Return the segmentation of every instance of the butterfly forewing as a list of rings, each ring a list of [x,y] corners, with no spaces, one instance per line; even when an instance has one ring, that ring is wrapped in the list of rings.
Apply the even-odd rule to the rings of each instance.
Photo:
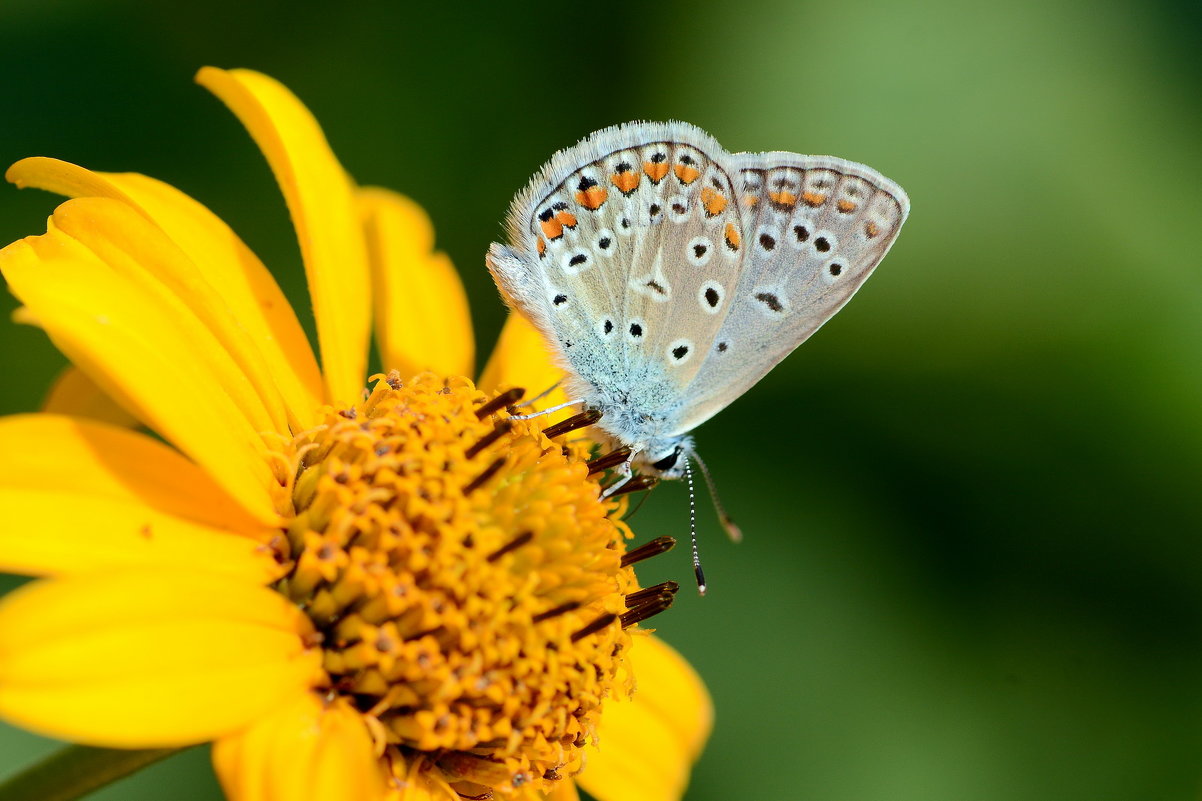
[[[593,385],[643,381],[661,373],[677,400],[695,375],[730,306],[740,266],[739,230],[742,226],[734,182],[721,164],[730,156],[700,130],[685,125],[647,123],[606,130],[554,158],[527,194],[518,198],[512,211],[511,230],[529,275],[516,279],[494,264],[493,269],[503,287],[551,341],[578,376]]]
[[[693,429],[741,395],[841,308],[869,276],[894,242],[908,212],[908,198],[899,187],[865,166],[831,157],[810,157],[787,153],[735,154],[732,165],[742,210],[743,264],[729,312],[714,339],[696,378],[687,389],[678,434]]]

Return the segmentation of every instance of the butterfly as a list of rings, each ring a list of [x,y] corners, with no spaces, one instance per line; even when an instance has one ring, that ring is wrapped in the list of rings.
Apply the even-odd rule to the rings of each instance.
[[[507,222],[509,243],[491,245],[486,262],[505,300],[540,331],[566,373],[564,387],[570,399],[602,413],[596,425],[631,453],[623,471],[668,478],[691,477],[689,460],[696,457],[691,431],[738,398],[829,319],[851,298],[892,246],[909,211],[909,199],[900,187],[867,166],[836,158],[783,152],[730,154],[700,128],[681,122],[635,122],[607,128],[554,155],[511,202]]]

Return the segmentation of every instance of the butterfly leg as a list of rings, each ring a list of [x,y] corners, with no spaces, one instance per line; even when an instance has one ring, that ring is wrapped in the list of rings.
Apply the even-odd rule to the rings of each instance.
[[[619,478],[602,492],[601,499],[606,499],[610,497],[634,477],[632,467],[635,456],[639,453],[639,449],[632,448],[626,459],[614,469]]]
[[[533,413],[518,415],[514,415],[509,419],[518,420],[522,420],[535,418],[549,414],[565,408],[583,403],[583,400],[573,400]]]

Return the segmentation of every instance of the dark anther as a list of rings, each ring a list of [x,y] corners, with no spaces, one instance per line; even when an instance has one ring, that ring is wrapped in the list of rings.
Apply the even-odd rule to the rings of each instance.
[[[674,581],[667,581],[660,584],[645,588],[627,595],[625,601],[627,608],[633,608],[647,603],[651,598],[665,593],[673,595],[679,590],[679,584]]]
[[[387,375],[385,380],[390,387],[394,390],[398,390],[402,388],[403,384],[399,371],[395,370],[391,370]]]
[[[475,411],[475,413],[478,419],[483,419],[496,412],[520,400],[525,395],[525,390],[520,388],[513,388],[486,402]]]
[[[526,531],[514,538],[509,542],[489,555],[486,560],[493,563],[506,554],[532,541],[535,534],[530,531]]]
[[[510,431],[512,425],[512,421],[508,419],[503,419],[498,421],[494,429],[465,451],[465,455],[468,459],[473,458],[498,439]]]
[[[629,458],[631,451],[629,447],[623,446],[609,453],[592,460],[587,463],[588,469],[588,474],[592,475],[614,467],[624,462]]]
[[[669,536],[660,536],[626,553],[621,560],[621,566],[626,567],[667,552],[675,546],[676,540]]]
[[[601,616],[592,622],[571,635],[572,642],[576,642],[585,637],[600,631],[613,623],[618,617],[616,614],[608,613]]]
[[[464,487],[463,491],[465,495],[471,493],[482,486],[504,466],[506,460],[506,456],[501,456],[491,463],[483,472]]]
[[[603,416],[599,410],[589,409],[543,429],[542,433],[549,438],[554,438],[574,430],[595,424]]]
[[[579,608],[581,604],[577,601],[569,601],[533,616],[532,622],[537,623],[553,618],[565,613]]]
[[[648,619],[670,608],[674,601],[674,595],[670,593],[663,593],[655,597],[644,604],[633,609],[621,615],[621,626],[625,628]]]
[[[641,475],[634,477],[609,495],[610,499],[629,493],[652,489],[661,479],[651,476]]]

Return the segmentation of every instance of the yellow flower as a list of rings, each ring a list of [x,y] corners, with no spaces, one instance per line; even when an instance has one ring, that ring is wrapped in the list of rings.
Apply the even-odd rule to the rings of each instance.
[[[314,118],[286,88],[258,72],[203,69],[197,77],[246,124],[282,187],[298,236],[317,322],[321,369],[294,314],[263,264],[224,223],[188,195],[143,175],[98,173],[48,158],[25,159],[8,170],[9,181],[65,194],[45,233],[0,250],[0,268],[25,310],[77,367],[56,386],[45,413],[0,419],[0,495],[10,521],[0,532],[0,570],[46,577],[0,600],[0,717],[33,730],[78,743],[127,748],[167,747],[214,741],[214,765],[228,796],[236,801],[502,797],[575,797],[574,780],[603,801],[678,798],[710,728],[711,710],[703,687],[682,658],[637,626],[671,601],[672,586],[639,590],[630,566],[657,546],[626,551],[621,501],[599,501],[597,469],[544,420],[510,420],[506,385],[540,389],[556,379],[536,334],[520,320],[511,319],[477,389],[470,380],[472,339],[463,290],[420,207],[392,192],[355,186],[335,159]],[[376,334],[389,376],[366,376],[374,290]],[[127,420],[139,421],[164,441],[129,430]]]

